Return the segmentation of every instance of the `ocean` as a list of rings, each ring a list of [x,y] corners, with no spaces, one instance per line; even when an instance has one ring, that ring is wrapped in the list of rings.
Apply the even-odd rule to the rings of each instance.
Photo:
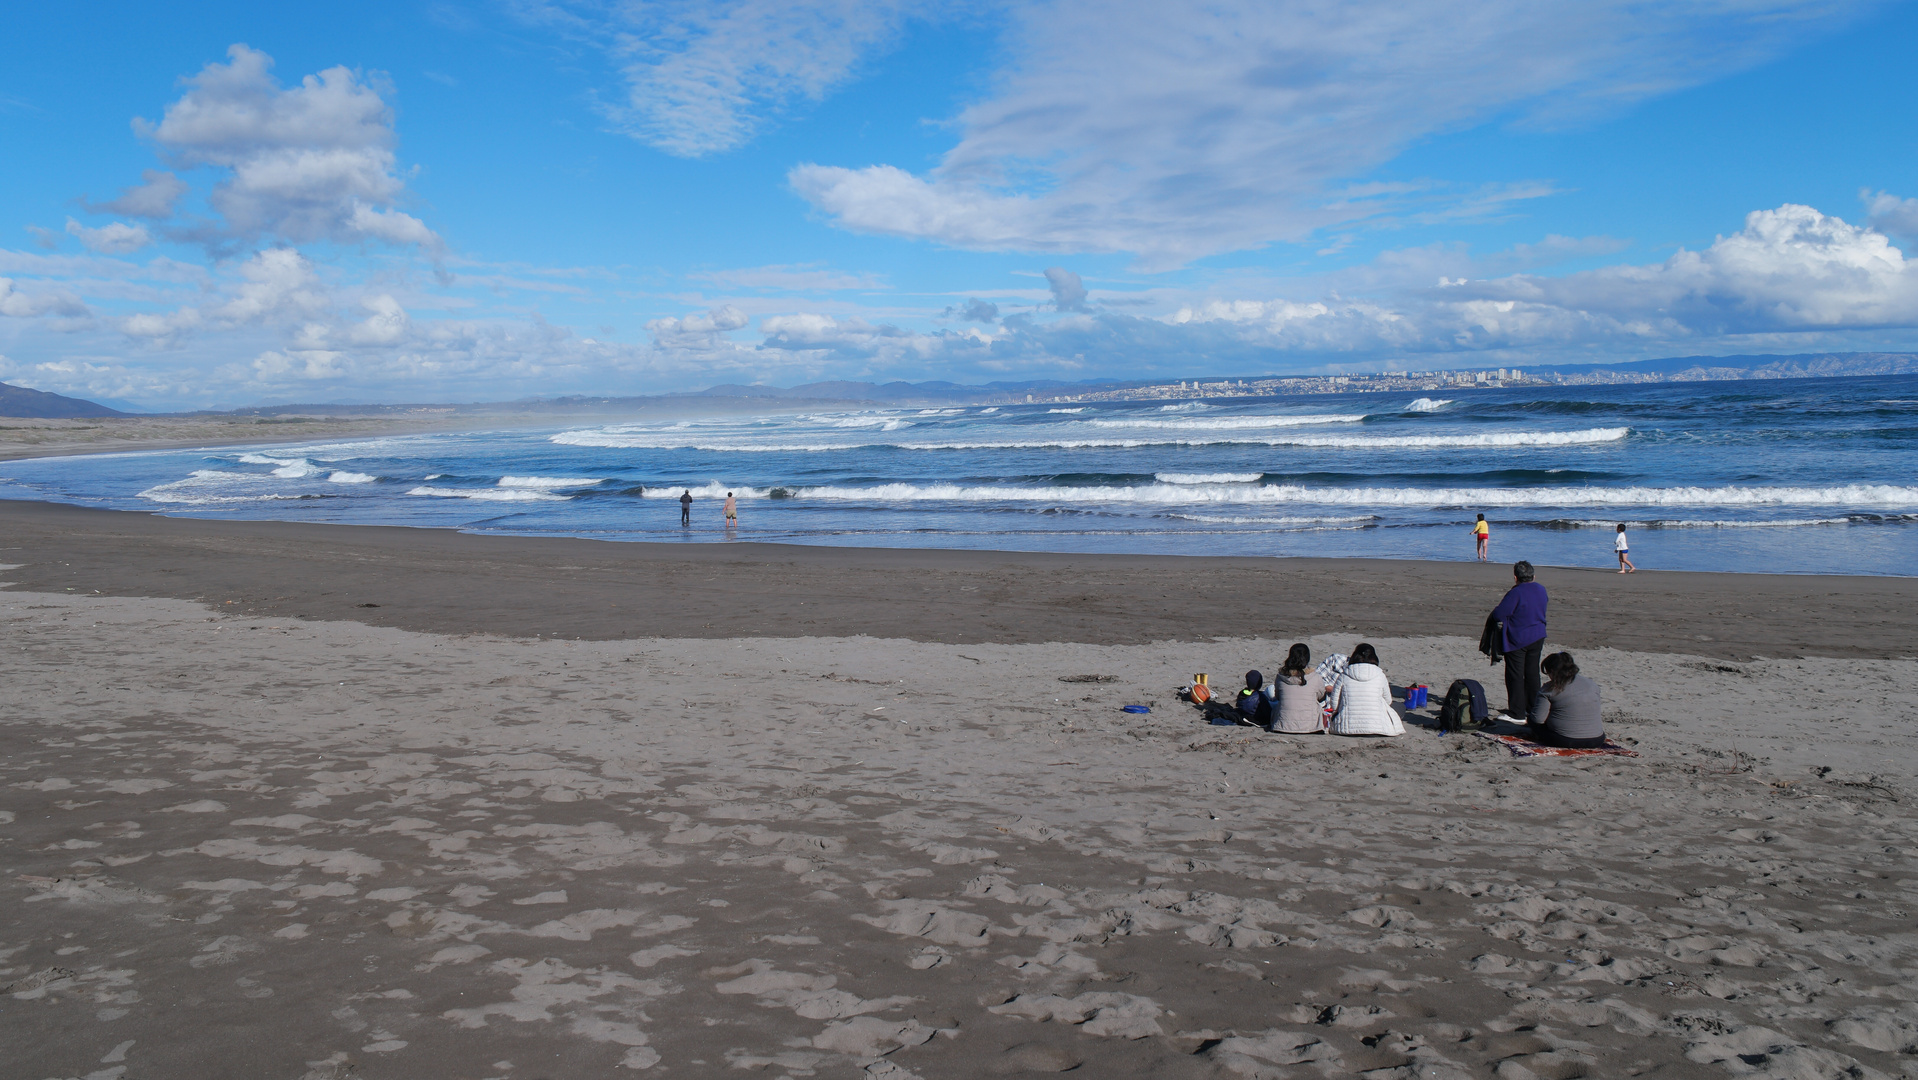
[[[770,541],[782,543],[1076,552],[1472,559],[1475,514],[1491,522],[1491,558],[1557,565],[1612,567],[1614,525],[1624,522],[1640,569],[1918,575],[1918,376],[1591,387],[1524,387],[1161,402],[1116,402],[814,411],[437,434],[291,445],[177,450],[0,462],[0,496],[190,516],[456,528],[470,532],[664,542]],[[719,503],[730,490],[740,501],[738,529],[723,530]],[[695,496],[692,527],[680,526],[677,499],[687,489]]]

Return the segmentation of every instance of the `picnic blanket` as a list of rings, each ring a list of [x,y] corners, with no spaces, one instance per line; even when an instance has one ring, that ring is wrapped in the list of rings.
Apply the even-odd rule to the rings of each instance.
[[[1469,734],[1503,745],[1515,757],[1550,756],[1586,756],[1590,755],[1639,756],[1636,751],[1619,746],[1608,739],[1603,746],[1592,748],[1564,748],[1547,746],[1516,735],[1500,734],[1478,731]]]

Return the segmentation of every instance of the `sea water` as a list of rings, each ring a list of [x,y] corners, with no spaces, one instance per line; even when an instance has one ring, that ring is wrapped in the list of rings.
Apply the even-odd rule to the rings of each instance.
[[[1918,575],[1918,376],[1595,387],[1527,387],[1181,401],[784,411],[749,417],[688,415],[672,419],[277,445],[0,462],[0,495],[178,515],[457,528],[471,532],[679,542],[746,540],[809,544],[1076,552],[1472,559],[1474,516],[1488,517],[1493,560],[1610,567],[1615,525],[1625,523],[1640,568]],[[718,504],[730,491],[740,499],[739,527],[724,531]],[[681,492],[694,496],[692,527],[678,524]]]

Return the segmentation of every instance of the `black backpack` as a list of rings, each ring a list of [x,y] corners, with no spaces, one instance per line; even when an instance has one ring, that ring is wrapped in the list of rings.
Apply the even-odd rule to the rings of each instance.
[[[1482,729],[1487,726],[1488,711],[1483,687],[1478,681],[1469,679],[1458,679],[1451,684],[1442,703],[1439,715],[1439,726],[1441,731],[1465,731]]]

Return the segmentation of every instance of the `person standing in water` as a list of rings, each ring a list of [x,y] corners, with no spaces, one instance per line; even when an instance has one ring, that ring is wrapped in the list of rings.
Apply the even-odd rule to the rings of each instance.
[[[723,507],[724,521],[727,528],[734,527],[737,523],[737,505],[734,493],[728,491]]]
[[[1488,561],[1489,525],[1483,513],[1479,513],[1473,531],[1476,543],[1476,555],[1477,561]]]
[[[1629,547],[1625,523],[1621,523],[1616,526],[1615,550],[1619,565],[1618,573],[1635,573],[1635,567],[1628,558]]]
[[[690,526],[690,511],[693,500],[689,489],[685,489],[679,499],[681,510],[681,526]]]

